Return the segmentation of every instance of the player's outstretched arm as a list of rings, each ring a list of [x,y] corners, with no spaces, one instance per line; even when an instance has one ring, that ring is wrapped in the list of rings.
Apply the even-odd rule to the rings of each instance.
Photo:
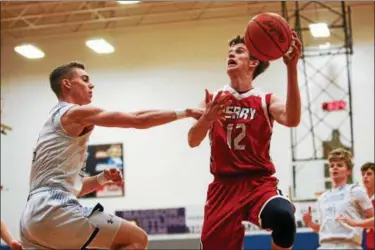
[[[344,216],[339,216],[339,217],[335,219],[338,221],[340,221],[347,224],[348,225],[352,227],[358,227],[370,229],[374,229],[374,217],[369,218],[364,220],[356,221]]]
[[[199,106],[204,108],[204,112],[200,118],[191,128],[188,133],[188,143],[190,147],[195,147],[199,146],[206,136],[208,131],[215,121],[222,119],[225,114],[225,108],[229,105],[229,101],[230,95],[228,94],[224,94],[219,91],[214,100],[212,94],[205,90],[206,94],[205,95],[205,101]]]
[[[287,97],[286,102],[277,97],[272,95],[270,104],[269,109],[272,116],[277,122],[285,126],[290,127],[295,127],[299,125],[301,118],[301,101],[299,88],[298,83],[297,65],[301,52],[302,46],[295,32],[293,32],[293,41],[292,45],[293,49],[289,55],[284,56],[284,61],[287,67],[288,84],[287,91]]]
[[[181,119],[190,117],[198,119],[204,111],[196,109],[188,109],[181,111],[172,111],[153,110],[136,113],[113,112],[104,110],[100,108],[91,106],[78,106],[70,109],[64,116],[64,124],[78,124],[83,127],[87,127],[93,125],[98,126],[109,127],[128,128],[145,129],[166,124]]]

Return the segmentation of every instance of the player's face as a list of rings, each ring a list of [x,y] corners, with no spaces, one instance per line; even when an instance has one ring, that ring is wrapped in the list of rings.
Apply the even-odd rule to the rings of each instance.
[[[346,179],[350,176],[351,172],[346,165],[345,161],[341,160],[332,160],[329,164],[329,170],[330,176],[332,181],[336,182],[341,181],[344,179]]]
[[[256,66],[257,66],[258,62],[259,61],[253,61],[249,59],[249,53],[245,45],[240,43],[235,45],[231,46],[228,53],[227,64],[227,73],[230,74],[233,72],[240,72],[246,75],[249,71],[253,71]]]
[[[94,85],[91,82],[90,78],[85,70],[78,68],[76,68],[70,80],[69,79],[70,85],[70,94],[78,105],[86,105],[90,103],[91,103]]]
[[[374,171],[371,169],[366,170],[368,171],[363,171],[362,173],[362,177],[363,183],[367,190],[368,189],[373,189],[374,187]]]

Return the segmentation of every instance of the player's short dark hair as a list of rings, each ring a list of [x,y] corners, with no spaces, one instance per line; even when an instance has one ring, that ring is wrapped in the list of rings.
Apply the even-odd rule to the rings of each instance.
[[[269,67],[270,63],[267,61],[262,61],[258,59],[251,55],[250,54],[250,59],[253,60],[258,60],[259,62],[259,63],[255,70],[253,74],[253,79],[254,79],[262,73]],[[238,36],[229,41],[229,45],[230,47],[235,45],[238,44],[245,44],[244,38],[238,35]]]
[[[69,62],[71,63],[64,64],[57,67],[52,71],[49,77],[50,84],[51,88],[58,98],[61,94],[61,81],[65,78],[70,78],[72,74],[74,69],[78,68],[84,70],[85,68],[84,64],[83,64],[79,62]]]
[[[366,163],[361,166],[361,172],[365,172],[369,170],[372,170],[374,173],[375,171],[374,163],[372,162],[368,162]]]

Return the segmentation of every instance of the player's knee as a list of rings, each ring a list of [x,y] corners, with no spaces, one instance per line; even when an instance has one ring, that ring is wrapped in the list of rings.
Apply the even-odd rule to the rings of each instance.
[[[139,237],[136,243],[137,244],[137,248],[135,249],[147,249],[148,243],[148,234],[147,236],[146,232],[142,231],[142,232]]]
[[[118,231],[112,244],[111,249],[120,249],[126,247],[126,248],[137,249],[146,249],[148,245],[148,236],[146,232],[142,229],[141,228],[130,223],[126,221],[123,221]]]
[[[273,241],[277,246],[285,248],[288,248],[292,246],[295,240],[296,234],[296,225],[294,216],[291,211],[289,211],[286,209],[280,209],[280,210],[276,212],[278,214],[272,234]]]
[[[294,209],[292,205],[288,200],[281,198],[275,198],[268,203],[265,207],[263,211],[261,216],[262,222],[262,227],[267,228],[272,230],[272,235],[273,241],[278,247],[288,248],[292,246],[295,240],[296,234],[296,224],[294,214]]]
[[[146,249],[148,244],[148,236],[146,232],[142,230],[138,233],[138,234],[134,241],[133,245],[135,249]]]
[[[139,234],[130,241],[133,243],[124,243],[116,245],[112,245],[111,248],[114,249],[136,249],[143,250],[147,249],[148,245],[148,237],[146,233],[141,233],[143,234]]]

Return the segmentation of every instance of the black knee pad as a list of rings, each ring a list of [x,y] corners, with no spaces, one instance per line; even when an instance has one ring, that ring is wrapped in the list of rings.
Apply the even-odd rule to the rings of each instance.
[[[294,213],[295,209],[291,202],[281,197],[277,197],[268,202],[264,208],[260,216],[261,220],[262,228],[267,229],[272,229],[272,234],[273,242],[278,246],[284,248],[288,248],[292,246],[295,240],[296,234],[296,225]]]

